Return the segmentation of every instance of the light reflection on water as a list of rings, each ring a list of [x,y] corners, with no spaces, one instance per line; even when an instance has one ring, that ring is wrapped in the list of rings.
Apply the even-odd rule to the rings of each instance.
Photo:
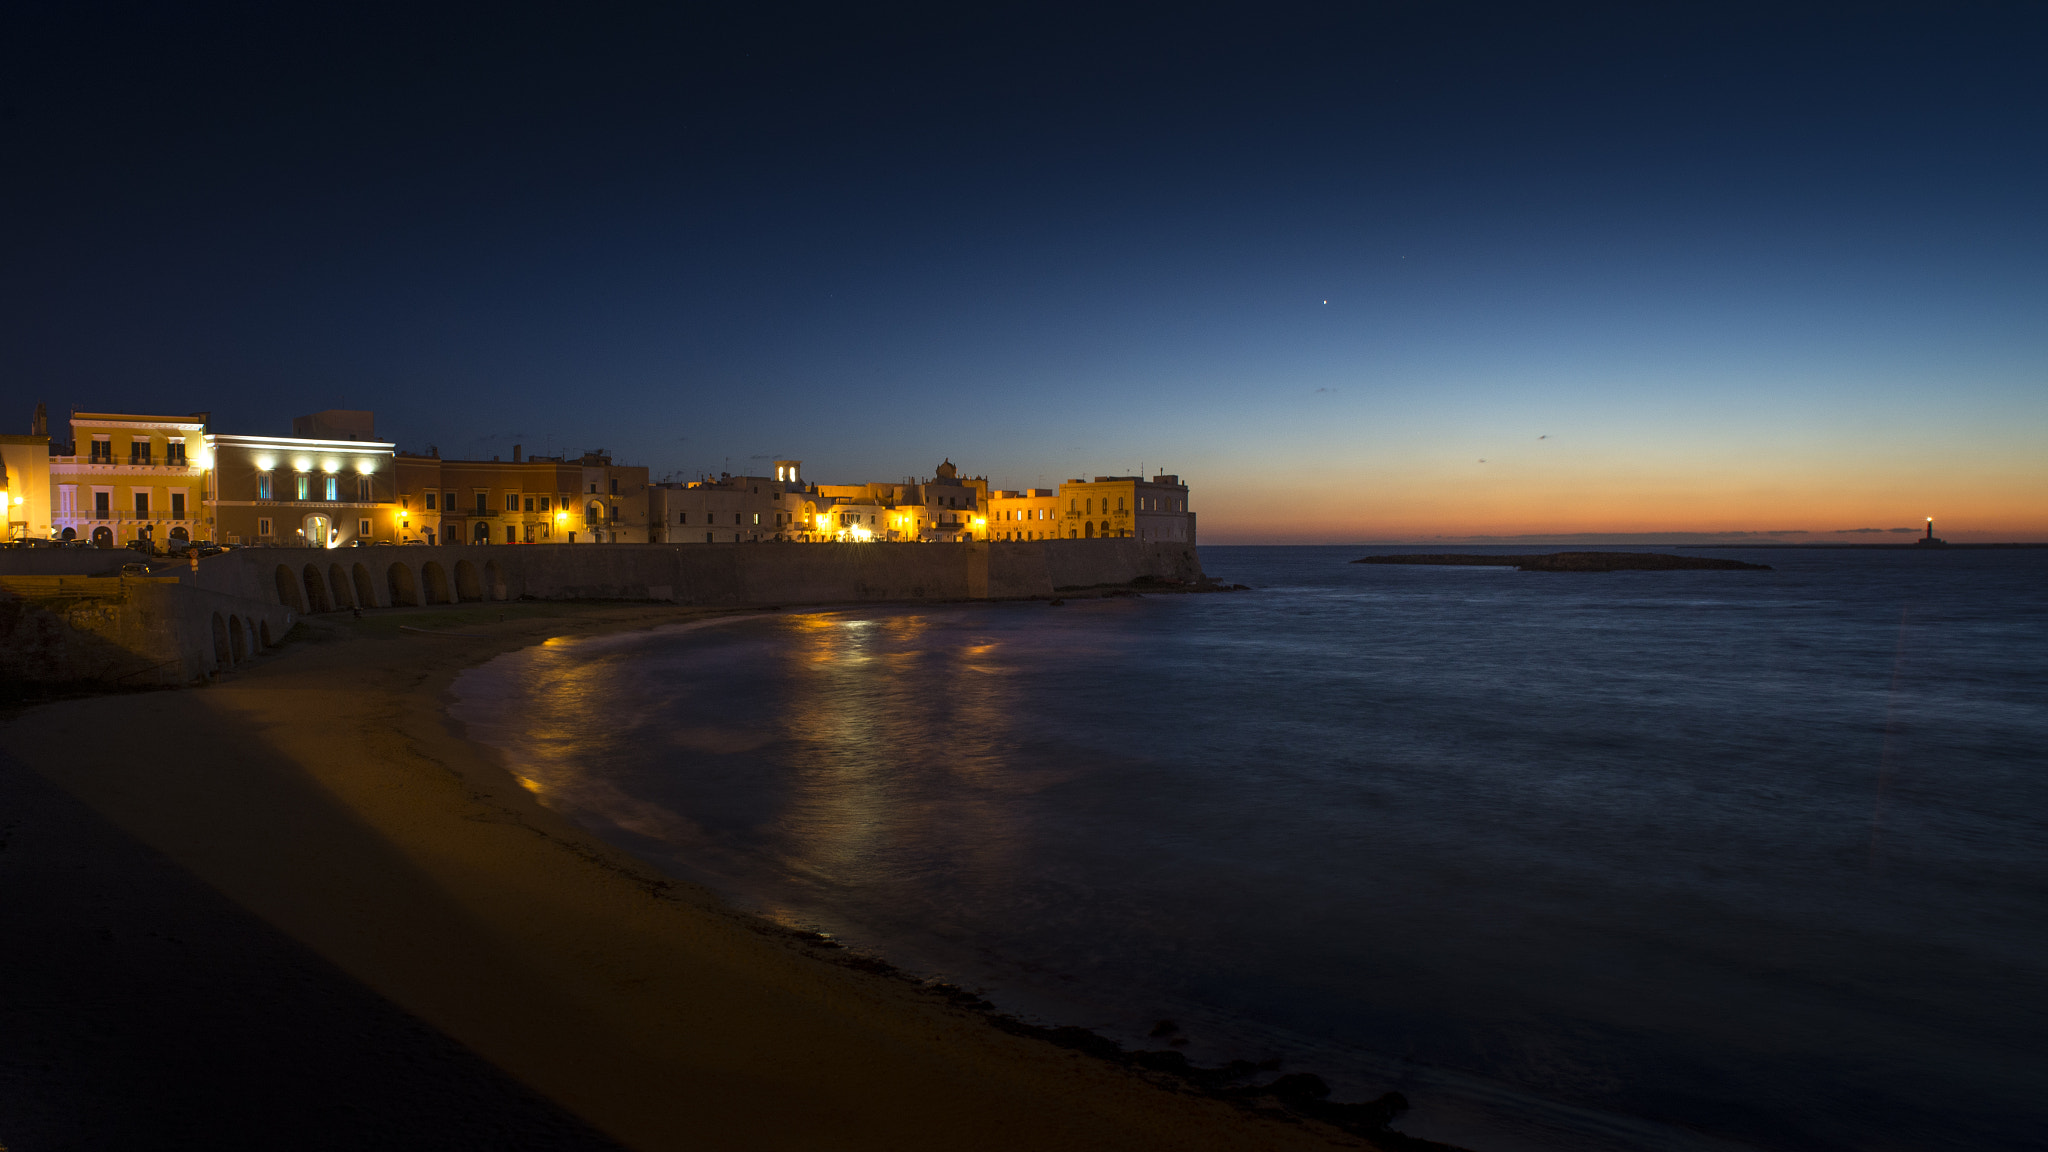
[[[1359,1096],[1397,1085],[1418,1102],[1407,1130],[1484,1148],[1720,1147],[1701,1132],[1772,1148],[2018,1148],[2037,1139],[2048,1007],[2048,574],[2042,553],[1769,553],[1778,573],[1654,573],[1596,576],[1346,566],[1357,549],[1204,549],[1212,572],[1263,587],[1239,596],[801,613],[528,650],[465,676],[458,713],[552,804],[633,850],[779,920],[823,928],[911,967],[986,987],[1003,1006],[1138,1041],[1154,1018],[1178,1019],[1198,1060],[1279,1055]]]

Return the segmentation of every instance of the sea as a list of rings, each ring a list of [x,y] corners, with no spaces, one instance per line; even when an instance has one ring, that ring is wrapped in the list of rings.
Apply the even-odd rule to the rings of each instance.
[[[1246,591],[1046,601],[792,609],[536,647],[502,656],[459,679],[453,713],[546,803],[613,843],[748,910],[982,994],[1005,1012],[1219,1065],[1238,1058],[1321,1076],[1343,1101],[1399,1090],[1412,1104],[1395,1128],[1479,1152],[1574,1150],[1992,1150],[2048,1147],[2048,550],[1657,549],[1770,564],[1772,570],[1530,574],[1506,568],[1353,565],[1376,547],[1202,547],[1204,569]]]

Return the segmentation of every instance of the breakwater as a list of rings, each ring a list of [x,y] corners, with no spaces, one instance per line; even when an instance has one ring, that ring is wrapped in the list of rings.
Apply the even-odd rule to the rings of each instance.
[[[1028,598],[1144,580],[1191,583],[1203,578],[1194,546],[1116,539],[944,544],[525,545],[241,550],[186,563],[157,563],[145,575],[123,574],[142,557],[125,550],[20,550],[0,553],[0,684],[129,686],[188,683],[208,677],[281,640],[300,616],[334,611],[525,599],[647,600],[706,606]]]

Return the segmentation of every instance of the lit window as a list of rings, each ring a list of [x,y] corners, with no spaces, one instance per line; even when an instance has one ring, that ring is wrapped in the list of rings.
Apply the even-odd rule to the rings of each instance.
[[[338,477],[329,475],[324,478],[325,501],[338,501]]]
[[[267,518],[258,518],[258,535],[266,537],[272,535],[272,521]]]
[[[309,499],[310,485],[310,477],[299,473],[296,477],[296,499],[303,501]]]
[[[359,520],[358,533],[359,537],[366,539],[370,538],[373,532],[372,521],[368,520]]]
[[[272,475],[267,472],[257,475],[257,498],[265,500],[272,499]]]

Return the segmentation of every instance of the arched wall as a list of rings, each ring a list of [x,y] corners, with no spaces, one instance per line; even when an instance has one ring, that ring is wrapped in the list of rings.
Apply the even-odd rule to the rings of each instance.
[[[464,601],[474,601],[483,599],[475,565],[466,559],[457,561],[455,565],[455,591],[458,599]]]
[[[298,587],[298,577],[289,566],[279,565],[275,572],[276,589],[279,602],[285,606],[301,612],[305,611],[304,598]]]
[[[444,604],[453,602],[446,572],[438,562],[430,561],[423,565],[421,576],[424,589],[424,601],[428,604]]]
[[[231,653],[228,629],[222,616],[218,611],[212,614],[211,623],[215,664],[216,669],[225,669],[231,667],[233,662]]]
[[[248,632],[241,617],[235,616],[229,618],[228,632],[232,657],[235,663],[239,664],[248,658],[249,653],[248,642]]]
[[[343,568],[337,563],[329,566],[328,579],[332,594],[333,603],[337,609],[356,607],[352,584]]]
[[[406,564],[394,562],[390,566],[387,573],[387,583],[389,588],[391,606],[417,606],[420,602],[418,582],[412,570]]]
[[[309,563],[303,568],[303,578],[305,587],[307,606],[306,610],[310,613],[323,613],[333,610],[325,582],[317,566]]]
[[[365,564],[357,563],[353,566],[352,577],[357,605],[364,607],[380,607],[375,589],[375,585]]]

